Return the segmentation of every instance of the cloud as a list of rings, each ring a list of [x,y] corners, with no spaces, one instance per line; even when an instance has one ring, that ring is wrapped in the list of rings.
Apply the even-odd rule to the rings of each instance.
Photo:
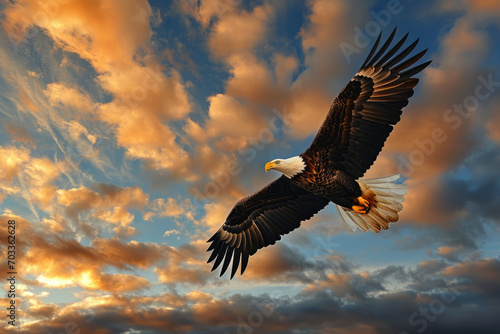
[[[151,216],[181,218],[179,217],[184,216],[190,220],[194,220],[195,213],[195,209],[190,199],[178,200],[174,198],[169,198],[166,200],[162,198],[154,200],[150,205],[153,212],[151,212]]]
[[[34,140],[29,132],[25,127],[20,124],[16,124],[18,123],[10,121],[4,123],[4,128],[14,142],[16,141],[25,144],[25,145],[30,147],[35,148]]]
[[[93,240],[92,245],[96,250],[97,253],[103,255],[103,260],[119,268],[129,268],[129,266],[134,266],[139,268],[146,269],[165,258],[173,250],[167,246],[150,243],[143,243],[135,241],[124,243],[116,239],[107,239],[99,238]]]
[[[305,257],[296,249],[292,249],[281,242],[279,242],[272,247],[262,249],[254,256],[249,261],[249,265],[244,277],[245,280],[275,280],[279,281],[291,279],[287,275],[293,276],[294,275],[301,276],[301,271],[307,268],[308,264]],[[302,279],[306,281],[308,280],[304,274]]]
[[[225,201],[227,202],[211,203],[207,204],[203,207],[206,213],[202,221],[203,225],[209,227],[209,234],[212,234],[216,232],[224,222],[228,214],[235,203],[232,201]]]
[[[364,21],[368,13],[358,9],[366,7],[356,1],[352,2],[338,1],[316,0],[307,3],[310,14],[307,18],[307,22],[301,27],[300,34],[302,41],[301,46],[304,53],[304,68],[291,86],[287,108],[288,113],[287,134],[292,137],[302,139],[316,132],[324,119],[335,96],[349,79],[346,75],[346,60],[339,45],[353,40],[354,34],[352,27]]]
[[[193,17],[204,27],[207,27],[213,21],[223,17],[228,14],[230,14],[235,11],[238,11],[241,6],[241,2],[238,0],[204,0],[200,1],[190,0],[185,1],[175,1],[180,11]]]
[[[122,271],[139,269],[146,270],[155,265],[162,265],[168,259],[182,263],[182,259],[174,248],[163,245],[133,241],[125,243],[117,239],[94,238],[88,247],[71,238],[64,238],[62,233],[56,236],[40,224],[35,225],[18,216],[12,215],[2,215],[3,220],[15,219],[18,230],[24,230],[23,235],[27,238],[16,243],[20,250],[16,253],[19,268],[23,278],[33,275],[29,280],[31,285],[53,288],[74,287],[81,287],[88,290],[105,291],[116,293],[122,293],[144,289],[150,287],[150,281],[146,278],[137,275],[120,273],[110,273],[104,272],[111,267],[121,269]],[[7,243],[7,231],[2,236],[2,243]],[[185,254],[191,254],[188,250]]]
[[[171,235],[177,235],[181,233],[178,230],[174,229],[170,230],[168,230],[164,232],[163,236],[166,237],[170,236]]]
[[[19,174],[24,163],[29,162],[30,155],[30,151],[26,148],[19,148],[12,146],[8,147],[0,147],[0,153],[5,162],[1,165],[0,170],[0,178],[5,185],[10,185]]]
[[[207,267],[205,254],[206,244],[204,240],[198,240],[176,248],[169,248],[168,264],[161,266],[157,266],[154,271],[158,278],[159,282],[169,285],[177,284],[190,285],[204,285],[215,278],[210,276],[210,269],[208,265]]]
[[[76,88],[66,86],[64,83],[49,83],[44,91],[44,93],[47,97],[50,104],[54,106],[55,105],[60,104],[66,107],[70,107],[74,108],[80,112],[85,113],[91,112],[96,108],[96,103],[94,103],[89,95],[81,92]]]
[[[15,42],[24,39],[27,26],[38,25],[63,50],[75,53],[91,64],[97,73],[97,79],[103,89],[113,95],[113,101],[99,105],[98,117],[115,129],[116,140],[119,146],[125,147],[130,158],[144,160],[148,168],[169,170],[179,176],[190,177],[189,170],[184,167],[188,158],[186,152],[175,143],[176,135],[165,122],[183,117],[191,111],[191,103],[179,73],[174,70],[163,72],[156,57],[150,47],[149,42],[152,35],[150,20],[153,14],[147,1],[131,0],[119,3],[112,1],[106,1],[99,6],[90,6],[84,1],[73,1],[69,3],[55,3],[51,6],[45,6],[35,1],[26,1],[6,6],[3,27]],[[76,108],[84,112],[93,104],[90,99],[76,89],[60,83],[50,83],[44,91],[51,104],[62,103]],[[144,129],[148,129],[148,136],[144,136]]]
[[[486,125],[486,128],[488,132],[488,135],[490,139],[496,142],[500,142],[500,115],[497,113],[493,113],[491,117]],[[500,100],[496,99],[496,100],[492,102],[492,107],[495,111],[500,104]]]
[[[58,179],[62,171],[66,168],[64,164],[59,164],[53,163],[49,158],[32,158],[30,162],[26,166],[25,170],[26,180],[30,186],[30,192],[32,196],[31,200],[41,203],[43,207],[47,207],[54,196],[55,198],[57,187],[51,183]]]
[[[268,24],[272,16],[273,8],[266,3],[249,11],[241,10],[228,12],[217,20],[211,27],[208,39],[208,48],[215,59],[221,60],[228,65],[231,76],[227,84],[226,92],[213,95],[208,98],[209,105],[208,118],[204,127],[205,135],[201,134],[200,124],[191,121],[187,124],[186,131],[198,141],[202,141],[207,137],[217,142],[217,146],[223,150],[232,151],[249,145],[249,140],[262,129],[267,127],[265,115],[255,103],[263,92],[268,96],[273,93],[266,88],[271,87],[269,83],[272,78],[265,64],[258,61],[253,54],[257,46],[265,42]],[[202,2],[199,8],[206,8],[208,2]]]
[[[66,190],[62,189],[57,189],[57,202],[64,207],[68,216],[78,223],[91,217],[107,222],[113,225],[119,225],[114,228],[115,232],[129,231],[127,229],[132,223],[135,217],[129,210],[134,209],[141,209],[148,205],[149,196],[139,187],[119,187],[112,185],[98,184],[91,189],[83,186]]]
[[[437,249],[436,254],[450,261],[456,262],[468,251],[466,247],[458,246],[442,246]]]
[[[155,272],[158,276],[159,281],[162,283],[175,283],[198,284],[203,284],[206,280],[206,278],[199,270],[186,268],[173,265],[167,265],[169,266],[155,268]]]
[[[468,291],[473,291],[477,293],[488,295],[491,294],[498,295],[499,291],[497,280],[498,275],[500,271],[500,261],[495,258],[486,258],[472,262],[460,263],[456,265],[445,268],[442,272],[444,276],[458,278],[461,285],[464,284]]]
[[[489,0],[463,0],[457,1],[443,0],[436,3],[437,11],[450,12],[464,12],[478,20],[492,19],[494,20],[499,14],[500,10],[500,6],[497,2]]]
[[[231,77],[227,83],[226,90],[227,94],[244,100],[250,105],[262,105],[268,107],[265,109],[274,108],[280,108],[288,103],[292,97],[290,92],[291,78],[298,68],[298,61],[296,57],[291,55],[287,56],[279,53],[275,54],[273,59],[271,65],[252,54],[248,53],[243,55],[237,54],[228,57],[227,61],[230,66]]]
[[[209,40],[209,46],[212,52],[215,56],[225,58],[237,54],[243,54],[253,50],[259,44],[264,42],[266,37],[266,25],[272,12],[272,7],[266,4],[256,7],[250,12],[242,11],[229,13],[219,20],[213,25]]]
[[[417,91],[423,92],[416,98],[410,100],[409,106],[405,108],[401,121],[396,127],[386,145],[386,150],[404,152],[404,158],[399,159],[400,169],[407,173],[409,168],[411,178],[432,178],[452,168],[461,162],[478,144],[477,138],[469,135],[474,130],[474,123],[477,119],[477,111],[467,106],[470,96],[474,97],[477,91],[477,87],[481,82],[477,78],[484,73],[481,63],[488,53],[488,39],[486,31],[476,26],[475,22],[467,16],[456,19],[454,26],[442,37],[439,53],[432,57],[435,65],[424,71],[422,81],[417,87]],[[434,140],[433,131],[440,131],[439,141]],[[408,145],[407,138],[413,138],[413,145]],[[483,108],[485,102],[481,100],[478,108]],[[463,110],[459,113],[460,105]],[[417,162],[412,164],[410,160]]]
[[[61,288],[71,286],[79,286],[89,290],[108,291],[114,293],[124,293],[148,288],[151,285],[147,279],[133,275],[123,274],[118,273],[116,274],[100,273],[96,270],[92,269],[88,270],[78,270],[80,272],[74,274],[65,279],[60,277],[64,275],[41,275],[37,277],[37,282],[46,287],[51,288]]]
[[[219,147],[229,151],[245,148],[252,142],[258,140],[258,134],[269,126],[257,110],[247,105],[243,104],[236,99],[227,95],[218,94],[209,98],[210,105],[209,110],[209,119],[206,124],[205,129],[207,136],[218,140],[217,144]],[[268,140],[274,140],[271,136]]]
[[[12,146],[4,147],[0,146],[0,153],[4,158],[5,162],[0,169],[0,185],[4,196],[11,195],[17,196],[18,194],[24,198],[29,202],[40,204],[42,208],[48,208],[51,201],[55,196],[57,187],[53,184],[59,177],[61,173],[65,171],[67,167],[65,163],[55,163],[47,157],[37,158],[31,156],[31,151],[24,147],[19,148]]]

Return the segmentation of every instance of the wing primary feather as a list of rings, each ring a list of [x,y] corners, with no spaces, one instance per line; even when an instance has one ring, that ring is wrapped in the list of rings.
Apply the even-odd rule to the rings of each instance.
[[[370,61],[366,66],[373,66],[377,67],[374,65],[373,65],[383,54],[389,46],[391,43],[395,35],[397,27],[395,27],[391,34],[384,44],[382,46],[375,56]]]
[[[382,33],[381,31],[375,43],[366,59],[358,71],[366,67],[364,66],[368,63],[375,52],[381,39]]]
[[[206,250],[207,252],[215,248],[216,245],[217,247],[218,241],[221,239],[218,239],[214,240],[217,233],[210,239],[213,240],[208,249]]]
[[[403,78],[409,78],[414,75],[418,73],[427,67],[432,61],[429,61],[414,67],[405,71],[400,73],[402,79]]]
[[[386,62],[399,50],[406,40],[409,34],[410,33],[406,33],[404,37],[389,51],[384,55],[384,57],[379,60],[375,65],[376,66],[380,66],[384,67],[384,63]]]
[[[233,256],[233,261],[231,273],[230,279],[232,279],[234,276],[238,268],[240,260],[241,255],[241,251],[239,249],[235,249]]]
[[[216,261],[215,261],[211,271],[213,271],[219,266],[223,259],[226,252],[227,245],[225,244],[223,244],[221,249],[220,250],[218,255]]]
[[[208,263],[212,262],[219,253],[215,251],[214,250],[211,254],[211,255],[207,262]]]
[[[425,55],[428,49],[426,49],[413,56],[399,65],[393,68],[392,71],[398,73],[404,70],[412,65]]]
[[[228,246],[223,265],[221,270],[220,277],[224,274],[228,267],[231,261],[233,254],[234,248],[229,246]]]
[[[419,41],[419,38],[412,43],[412,44],[402,51],[391,60],[388,63],[384,64],[384,67],[391,69],[393,66],[397,64],[409,54],[415,48]]]
[[[215,241],[218,243],[212,252],[212,253],[210,257],[207,262],[208,263],[212,262],[219,253],[219,252],[221,248],[224,243],[219,239]]]
[[[218,230],[215,234],[214,232],[214,236],[213,234],[212,236],[208,241],[207,239],[207,243],[210,242],[214,241],[217,234],[218,234]]]
[[[241,263],[241,274],[242,276],[247,266],[249,258],[249,253],[246,251],[245,250],[242,254]]]

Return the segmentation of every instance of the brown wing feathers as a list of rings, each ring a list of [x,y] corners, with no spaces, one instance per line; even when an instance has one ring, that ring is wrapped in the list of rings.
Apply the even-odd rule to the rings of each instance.
[[[301,221],[309,219],[328,204],[328,200],[317,196],[292,183],[287,177],[282,176],[259,191],[252,195],[239,201],[235,206],[220,229],[207,241],[211,243],[207,251],[213,251],[208,261],[209,263],[215,260],[212,271],[222,264],[221,277],[225,272],[232,261],[231,278],[234,276],[241,261],[241,274],[245,271],[249,257],[259,249],[273,244],[283,236],[301,225]]]
[[[418,78],[411,78],[429,65],[431,61],[412,67],[427,52],[427,49],[405,60],[412,52],[418,43],[418,39],[402,51],[400,50],[409,35],[407,34],[390,49],[386,52],[394,38],[396,30],[395,28],[385,43],[376,51],[381,39],[380,35],[365,61],[359,70],[349,83],[334,101],[326,120],[312,144],[305,154],[313,154],[312,150],[327,150],[329,161],[334,168],[342,170],[355,179],[360,178],[368,170],[375,160],[396,123],[400,120],[402,110],[408,103],[408,99],[414,94],[413,89],[418,82]]]

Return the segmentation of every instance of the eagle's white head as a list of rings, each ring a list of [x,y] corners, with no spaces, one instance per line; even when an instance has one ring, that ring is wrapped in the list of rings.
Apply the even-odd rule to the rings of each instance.
[[[296,175],[305,170],[306,165],[301,156],[296,156],[291,158],[285,159],[276,159],[269,162],[265,165],[266,172],[271,169],[274,169],[281,172],[286,176],[290,178]]]

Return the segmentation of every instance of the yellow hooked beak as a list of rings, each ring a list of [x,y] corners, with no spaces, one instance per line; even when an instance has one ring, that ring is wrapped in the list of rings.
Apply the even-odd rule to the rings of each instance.
[[[270,161],[272,162],[268,162],[265,166],[265,168],[266,172],[271,169],[273,169],[276,165],[274,161]]]

